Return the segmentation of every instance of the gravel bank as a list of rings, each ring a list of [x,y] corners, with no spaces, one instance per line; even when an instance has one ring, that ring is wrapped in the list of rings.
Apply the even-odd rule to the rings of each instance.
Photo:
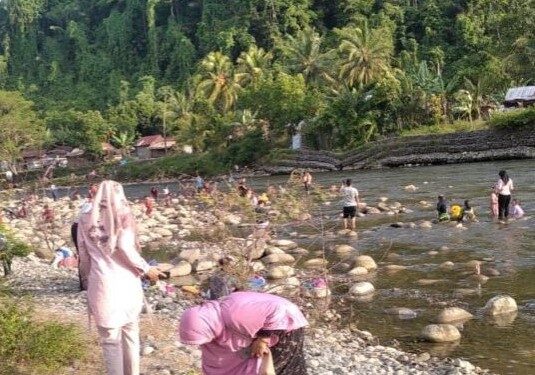
[[[490,374],[488,370],[483,370],[462,359],[439,359],[431,356],[427,353],[417,354],[407,353],[394,348],[377,345],[378,340],[368,332],[347,329],[332,331],[326,328],[312,327],[308,332],[305,349],[309,367],[309,375],[350,374]],[[191,301],[182,291],[178,290],[175,296],[164,295],[157,287],[147,291],[147,298],[155,312],[142,315],[142,371],[144,375],[191,374],[199,373],[200,353],[198,349],[180,344],[175,337],[173,328],[176,324],[176,320]],[[13,266],[14,273],[8,280],[8,284],[17,295],[30,294],[39,310],[56,311],[81,323],[86,322],[85,293],[78,291],[78,281],[76,271],[52,268],[45,262],[33,256],[22,259],[16,259]],[[78,372],[71,369],[71,373]]]

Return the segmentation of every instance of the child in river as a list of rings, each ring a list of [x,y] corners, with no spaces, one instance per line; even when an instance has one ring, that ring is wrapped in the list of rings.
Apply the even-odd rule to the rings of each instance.
[[[491,194],[490,197],[490,207],[491,217],[493,218],[497,218],[498,216],[498,196],[495,188],[492,188]]]
[[[524,211],[520,205],[520,201],[514,199],[512,203],[512,217],[515,219],[519,219],[523,217],[525,213],[524,212]]]
[[[477,221],[477,218],[474,211],[473,207],[470,205],[469,200],[465,200],[464,205],[463,212],[463,216],[464,220],[471,221]]]
[[[441,221],[446,221],[450,220],[450,215],[449,217],[447,205],[444,195],[439,195],[438,197],[437,206],[436,204],[438,220]]]

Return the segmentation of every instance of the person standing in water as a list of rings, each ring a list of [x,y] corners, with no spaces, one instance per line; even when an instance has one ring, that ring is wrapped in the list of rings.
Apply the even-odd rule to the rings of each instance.
[[[490,205],[491,217],[493,218],[497,218],[499,213],[498,206],[498,195],[494,186],[491,190],[490,201]]]
[[[499,179],[496,185],[496,190],[498,194],[498,216],[499,220],[506,220],[509,216],[509,208],[511,201],[511,192],[514,190],[513,181],[508,175],[504,169],[499,172]]]
[[[139,345],[139,317],[143,304],[142,275],[155,282],[163,274],[155,267],[150,267],[140,254],[135,220],[121,185],[113,181],[104,181],[100,185],[93,199],[93,204],[87,212],[81,212],[78,230],[79,263],[81,278],[87,285],[87,300],[89,313],[96,323],[104,355],[105,364],[108,375],[139,375],[140,350]]]
[[[438,220],[441,221],[446,221],[450,220],[450,215],[449,217],[447,205],[444,195],[440,195],[438,196],[437,207],[436,205]]]
[[[304,186],[306,192],[308,193],[310,189],[312,182],[313,179],[311,174],[307,171],[305,171],[302,176],[302,182]]]
[[[352,179],[347,179],[341,187],[340,192],[342,197],[343,209],[343,219],[344,229],[348,229],[348,226],[352,230],[354,230],[356,226],[356,217],[357,211],[359,204],[359,194],[357,189],[352,186]]]

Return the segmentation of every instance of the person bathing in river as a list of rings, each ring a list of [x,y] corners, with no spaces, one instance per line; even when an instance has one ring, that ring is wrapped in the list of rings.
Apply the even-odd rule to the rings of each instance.
[[[352,186],[352,179],[347,179],[344,183],[340,189],[341,197],[342,195],[343,211],[343,219],[344,229],[348,230],[348,226],[352,230],[354,230],[356,226],[356,216],[358,209],[359,203],[359,194],[357,189]]]
[[[308,194],[312,183],[312,175],[307,171],[305,171],[302,176],[302,182],[305,190]]]
[[[512,203],[512,217],[515,219],[519,219],[523,217],[525,213],[524,212],[524,211],[520,205],[520,201],[514,199]]]
[[[157,201],[158,199],[159,192],[157,187],[155,186],[154,186],[150,189],[150,193],[154,201]]]
[[[511,192],[514,190],[513,181],[508,175],[504,169],[499,172],[499,179],[496,185],[496,190],[498,194],[498,220],[506,220],[509,216],[509,208],[511,200]]]
[[[437,211],[437,214],[439,222],[445,221],[449,221],[450,217],[448,213],[448,209],[446,200],[444,196],[443,195],[439,195],[436,207]]]
[[[490,198],[490,209],[491,217],[493,218],[497,218],[499,214],[498,199],[498,195],[495,188],[493,187],[491,191]]]
[[[148,196],[147,195],[144,199],[144,203],[146,211],[145,212],[145,213],[149,218],[150,216],[151,218],[154,207],[154,201],[152,197]]]
[[[469,200],[465,200],[464,204],[463,213],[463,220],[468,221],[477,221],[477,218],[475,214],[474,208],[470,205]]]

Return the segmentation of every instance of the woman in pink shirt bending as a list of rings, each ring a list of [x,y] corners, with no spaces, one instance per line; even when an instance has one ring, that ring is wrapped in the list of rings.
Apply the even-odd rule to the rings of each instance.
[[[309,324],[297,306],[284,298],[266,293],[246,292],[236,292],[219,300],[209,301],[185,311],[181,319],[179,331],[181,341],[186,344],[201,346],[203,375],[260,375],[263,361],[271,352],[276,375],[305,375],[307,372],[303,353],[304,327]]]
[[[138,321],[143,302],[143,294],[140,277],[144,275],[154,281],[161,274],[157,268],[150,267],[140,255],[134,218],[120,184],[112,181],[105,181],[100,184],[94,195],[90,209],[83,211],[79,218],[78,233],[78,248],[80,259],[80,276],[83,284],[87,286],[87,296],[89,313],[96,323],[103,348],[105,361],[108,375],[139,375],[139,328]]]

